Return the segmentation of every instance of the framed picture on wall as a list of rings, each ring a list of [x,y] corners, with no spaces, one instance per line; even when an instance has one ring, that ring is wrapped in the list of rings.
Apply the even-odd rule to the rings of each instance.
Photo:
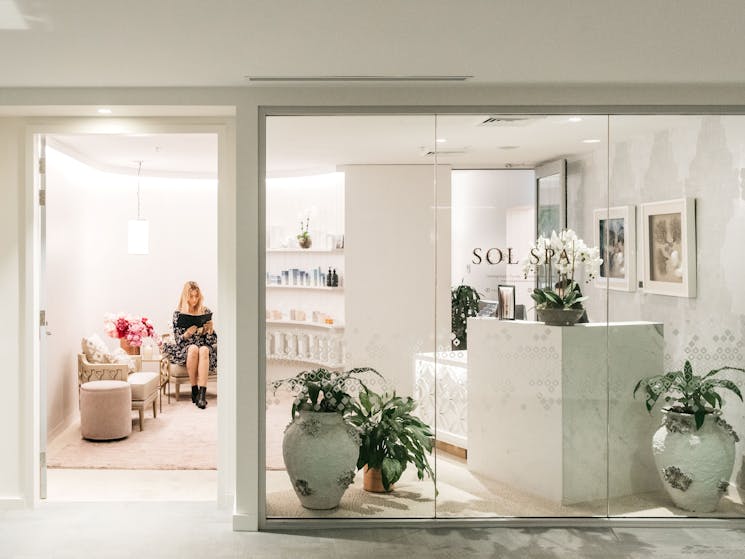
[[[597,287],[626,291],[634,291],[636,287],[636,208],[632,205],[607,208],[594,210],[594,225],[595,245],[599,248],[602,261],[599,276],[595,283]]]
[[[498,318],[502,320],[515,320],[515,285],[498,285]]]
[[[694,197],[674,200],[641,204],[641,217],[643,232],[642,246],[644,266],[643,291],[648,293],[691,298],[696,296],[696,244],[695,201]]]
[[[544,164],[536,168],[536,236],[550,237],[553,230],[558,232],[567,226],[567,196],[566,173],[566,160],[563,159]]]

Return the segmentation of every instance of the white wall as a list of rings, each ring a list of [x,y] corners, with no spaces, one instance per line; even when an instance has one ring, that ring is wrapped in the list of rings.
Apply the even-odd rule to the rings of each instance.
[[[25,232],[23,199],[17,185],[22,182],[23,170],[20,163],[23,159],[23,122],[18,119],[0,119],[0,201],[0,292],[4,294],[6,316],[0,323],[0,353],[3,365],[0,369],[0,384],[7,395],[0,409],[0,424],[6,426],[3,436],[4,459],[0,461],[0,500],[14,501],[22,497],[21,483],[25,476],[30,475],[30,471],[22,472],[22,450],[30,441],[23,442],[31,431],[31,427],[22,415],[24,396],[21,388],[27,386],[25,382],[27,370],[22,367],[20,348],[25,343],[21,326],[25,290],[21,281],[23,271],[20,255],[23,249]]]
[[[50,148],[47,152],[47,317],[52,336],[48,337],[47,397],[47,422],[50,436],[62,430],[77,412],[76,354],[80,351],[80,338],[97,332],[112,348],[118,347],[118,340],[107,338],[102,330],[104,313],[123,311],[150,317],[159,333],[171,329],[171,319],[185,280],[196,280],[202,287],[207,305],[213,310],[218,333],[220,321],[217,300],[217,185],[215,180],[141,178],[141,214],[150,222],[150,254],[130,256],[127,252],[127,221],[136,217],[136,177],[101,172]]]
[[[349,366],[370,366],[378,370],[402,396],[412,395],[414,375],[413,362],[415,353],[450,349],[450,167],[438,166],[436,200],[434,186],[434,165],[356,165],[344,167],[346,192],[346,285],[345,294],[346,316],[346,337]],[[435,206],[439,210],[435,221]]]
[[[513,248],[513,261],[518,262],[527,256],[527,249],[535,239],[534,211],[535,197],[535,173],[531,170],[454,170],[452,176],[452,286],[458,285],[462,282],[475,288],[486,299],[497,300],[497,284],[516,284],[517,304],[525,304],[530,301],[527,288],[535,283],[531,280],[523,280],[521,265],[507,265],[507,248]],[[488,264],[486,254],[491,247],[504,251],[504,260],[499,264]],[[475,265],[473,251],[477,247],[481,248],[482,263]]]
[[[505,86],[371,87],[153,88],[21,88],[0,90],[0,105],[6,114],[24,115],[23,120],[0,119],[0,136],[9,147],[2,152],[4,165],[0,169],[4,180],[0,182],[3,241],[7,241],[1,280],[11,300],[20,299],[24,312],[17,322],[0,324],[1,340],[8,344],[7,363],[20,362],[22,383],[4,375],[9,392],[16,386],[17,404],[11,399],[0,409],[6,425],[13,425],[18,417],[16,405],[21,407],[19,436],[7,433],[3,443],[7,456],[22,456],[22,477],[18,476],[18,464],[13,460],[0,461],[0,477],[7,483],[5,495],[33,500],[33,457],[29,449],[34,431],[34,390],[31,342],[37,330],[29,321],[26,281],[31,277],[31,216],[19,221],[14,202],[27,195],[24,128],[35,121],[27,115],[93,115],[87,108],[101,104],[136,107],[130,114],[150,114],[136,108],[151,105],[157,114],[177,104],[182,106],[168,114],[193,115],[189,107],[236,106],[235,151],[230,150],[225,170],[238,186],[221,199],[221,257],[229,276],[221,276],[220,282],[226,289],[222,314],[235,316],[235,364],[236,436],[228,439],[234,441],[236,486],[234,526],[238,529],[255,529],[260,521],[260,412],[264,399],[259,367],[259,293],[264,281],[259,235],[261,183],[259,169],[260,108],[268,106],[339,107],[349,106],[387,108],[448,105],[467,107],[492,107],[494,112],[525,112],[525,106],[546,107],[577,107],[628,106],[632,112],[635,106],[725,106],[743,105],[741,86],[706,83],[663,86],[658,83],[640,86],[617,84],[610,86],[566,84]],[[102,127],[116,121],[95,118],[96,126]],[[6,199],[13,209],[10,213],[5,205]],[[14,375],[9,368],[0,374]],[[234,306],[228,309],[234,293]]]

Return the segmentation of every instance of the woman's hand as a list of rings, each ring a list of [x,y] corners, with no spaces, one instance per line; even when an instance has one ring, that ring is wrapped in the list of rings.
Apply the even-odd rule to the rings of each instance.
[[[194,325],[190,327],[184,332],[183,337],[189,338],[193,336],[196,332],[198,328]]]
[[[214,331],[213,321],[211,320],[207,322],[206,322],[203,327],[203,332],[206,334],[212,334]]]

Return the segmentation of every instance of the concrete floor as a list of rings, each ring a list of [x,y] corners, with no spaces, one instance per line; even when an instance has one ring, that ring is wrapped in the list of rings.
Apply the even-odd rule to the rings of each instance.
[[[0,511],[0,559],[127,558],[131,557],[220,559],[229,557],[278,559],[301,558],[348,559],[363,558],[458,558],[548,559],[553,558],[653,558],[658,559],[694,557],[742,559],[745,555],[745,530],[714,528],[633,528],[593,529],[445,528],[329,529],[310,531],[284,531],[280,533],[240,533],[231,531],[231,511],[218,509],[215,504],[194,502],[64,503],[42,503],[37,509],[10,509]]]

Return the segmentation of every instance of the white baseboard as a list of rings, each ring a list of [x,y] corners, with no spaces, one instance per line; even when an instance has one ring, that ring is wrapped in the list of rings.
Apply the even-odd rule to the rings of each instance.
[[[258,517],[255,515],[235,513],[233,515],[233,531],[243,531],[254,532],[258,531]]]
[[[0,510],[26,508],[26,502],[24,498],[18,497],[0,497]]]
[[[218,494],[218,508],[223,509],[233,509],[235,502],[234,495],[230,493],[223,494]]]
[[[47,437],[47,446],[54,441],[71,426],[79,419],[79,412],[76,410],[67,416],[64,420],[59,423],[52,429],[48,432]]]

